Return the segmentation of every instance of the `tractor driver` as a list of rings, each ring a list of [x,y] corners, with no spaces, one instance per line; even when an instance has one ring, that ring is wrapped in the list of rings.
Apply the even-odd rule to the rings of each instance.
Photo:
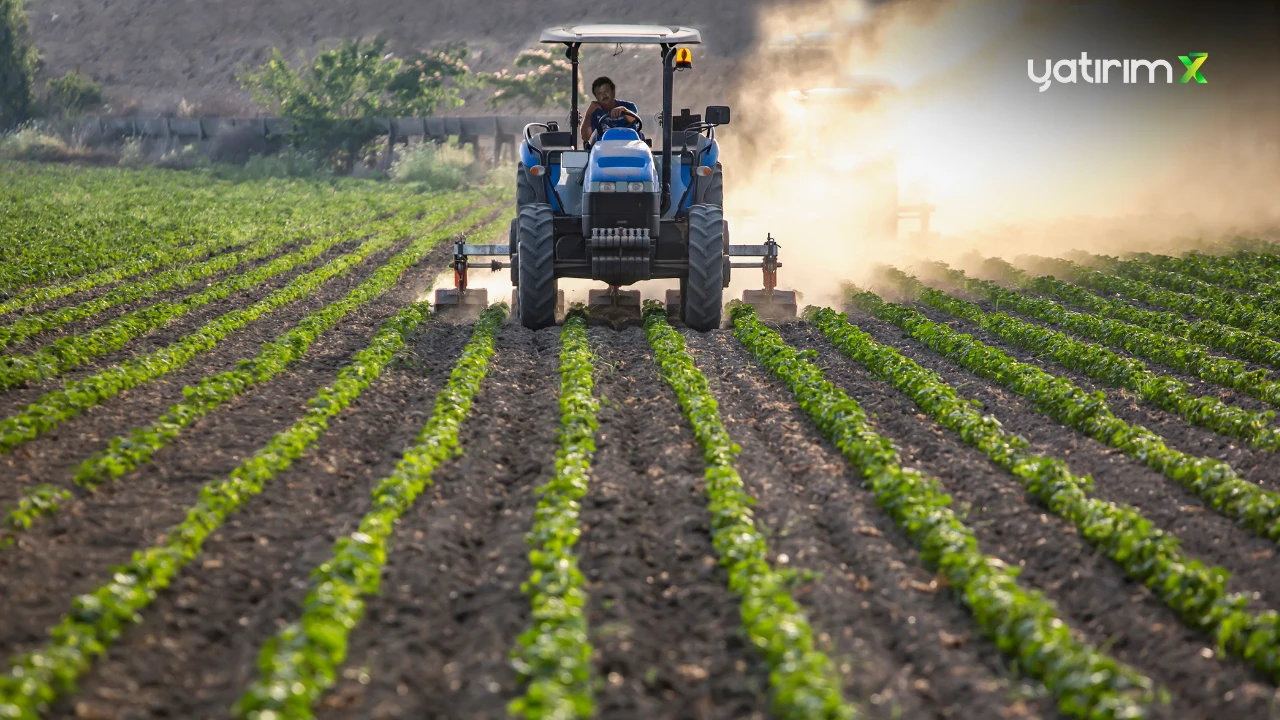
[[[580,132],[584,144],[589,142],[594,132],[602,132],[600,121],[607,116],[615,120],[624,120],[627,124],[634,125],[639,119],[637,106],[630,102],[616,99],[616,89],[612,80],[604,75],[594,80],[591,87],[592,93],[596,99],[587,108],[581,125]]]

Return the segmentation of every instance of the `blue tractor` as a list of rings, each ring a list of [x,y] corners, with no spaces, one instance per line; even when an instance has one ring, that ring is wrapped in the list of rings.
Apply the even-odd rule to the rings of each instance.
[[[728,286],[732,267],[763,268],[766,289],[744,293],[744,299],[771,316],[795,316],[795,292],[775,290],[779,246],[770,238],[764,245],[730,246],[728,226],[723,214],[724,181],[715,129],[730,122],[730,108],[711,105],[701,117],[686,110],[673,116],[673,73],[692,66],[688,45],[701,43],[700,33],[692,28],[631,25],[594,25],[546,29],[541,36],[542,43],[563,44],[572,67],[572,104],[567,131],[552,122],[525,125],[517,170],[517,217],[511,222],[509,245],[455,244],[455,288],[437,291],[437,306],[484,305],[486,291],[466,289],[469,257],[508,255],[508,262],[491,261],[491,269],[510,268],[515,298],[514,313],[525,328],[538,329],[555,324],[564,304],[558,278],[583,278],[603,282],[608,288],[589,291],[589,313],[607,315],[611,322],[640,315],[640,292],[620,289],[636,282],[653,279],[678,279],[680,289],[667,292],[668,314],[692,329],[706,331],[721,327],[723,289]],[[579,49],[587,43],[657,45],[664,75],[660,151],[642,135],[644,125],[637,117],[626,127],[614,127],[607,116],[583,148],[579,148]],[[757,256],[760,262],[732,263],[735,256]]]

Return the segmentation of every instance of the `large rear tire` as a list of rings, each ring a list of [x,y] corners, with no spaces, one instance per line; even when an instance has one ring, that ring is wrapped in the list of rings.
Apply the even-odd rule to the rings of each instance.
[[[689,211],[689,266],[687,278],[681,285],[682,296],[681,300],[682,318],[686,326],[700,332],[718,329],[721,323],[723,288],[723,216],[721,207],[699,204],[691,207]]]
[[[517,288],[520,322],[526,328],[537,330],[554,325],[556,321],[557,280],[554,267],[555,247],[553,212],[549,204],[531,203],[519,207],[517,220],[518,258],[518,283]]]

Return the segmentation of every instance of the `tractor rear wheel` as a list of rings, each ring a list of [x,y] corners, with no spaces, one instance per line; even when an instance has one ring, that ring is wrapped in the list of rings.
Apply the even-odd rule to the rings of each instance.
[[[517,220],[518,260],[518,282],[516,290],[518,297],[520,322],[524,327],[535,330],[554,325],[556,320],[557,282],[554,265],[555,253],[555,243],[552,207],[544,203],[530,203],[519,207]]]
[[[686,326],[700,332],[719,329],[721,322],[723,287],[723,217],[721,207],[699,204],[691,207],[689,211],[689,265],[687,277],[681,281],[681,306],[682,318]]]

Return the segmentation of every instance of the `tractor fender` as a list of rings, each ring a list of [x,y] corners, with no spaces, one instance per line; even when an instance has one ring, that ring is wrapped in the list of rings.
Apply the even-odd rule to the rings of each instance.
[[[516,199],[517,207],[532,203],[548,203],[545,178],[537,178],[531,175],[523,162],[517,165]]]
[[[724,190],[723,169],[721,162],[716,162],[710,176],[704,179],[699,178],[697,182],[694,203],[723,207]]]

